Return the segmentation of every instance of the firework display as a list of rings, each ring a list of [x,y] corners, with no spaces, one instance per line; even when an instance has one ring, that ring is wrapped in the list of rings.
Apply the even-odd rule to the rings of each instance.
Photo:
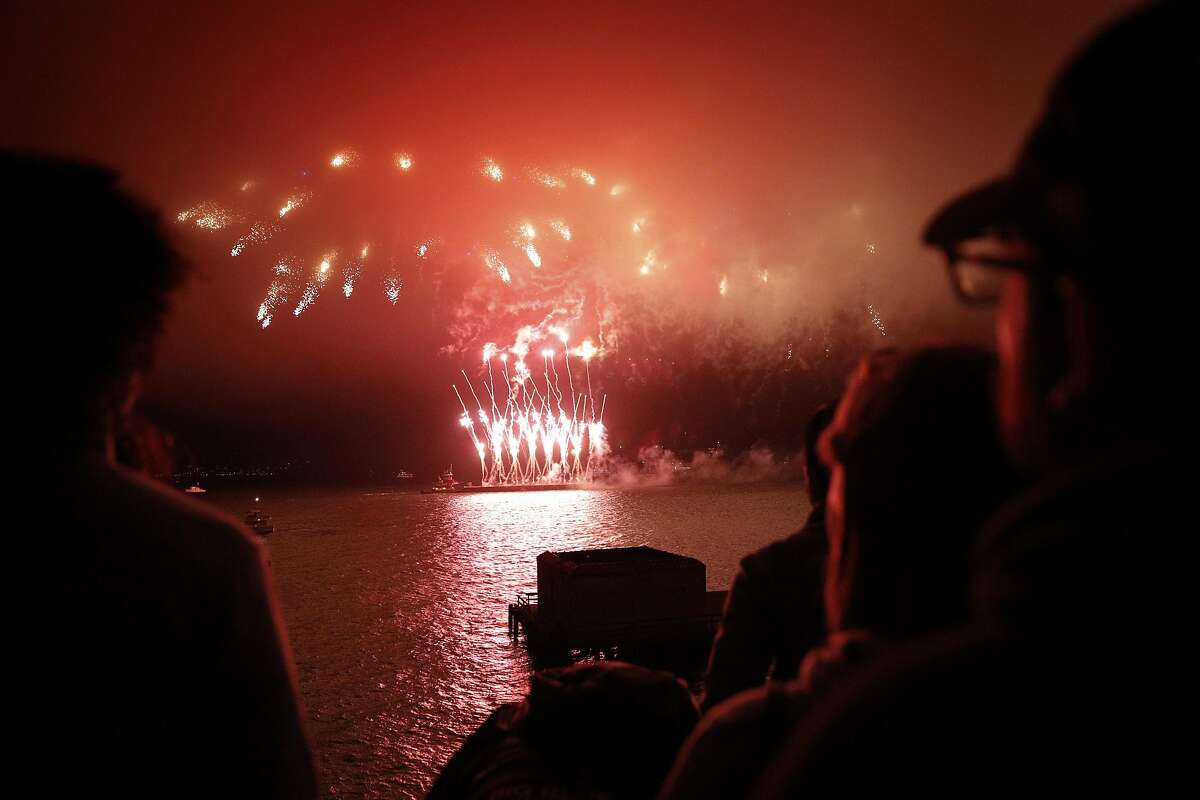
[[[855,203],[805,228],[787,224],[765,234],[752,234],[740,224],[679,214],[624,175],[572,165],[534,166],[489,155],[449,163],[405,149],[375,153],[344,147],[319,156],[310,166],[285,178],[241,177],[222,197],[198,201],[176,214],[177,221],[198,236],[225,238],[219,247],[240,265],[266,270],[266,286],[252,310],[261,330],[312,313],[334,301],[419,310],[408,298],[414,287],[423,287],[421,308],[445,334],[441,353],[475,361],[475,370],[456,391],[463,406],[461,421],[479,457],[483,486],[580,482],[594,478],[607,453],[602,399],[591,393],[590,360],[629,351],[612,364],[626,382],[668,378],[681,346],[700,360],[746,369],[774,358],[777,369],[807,368],[831,355],[835,309],[848,308],[873,337],[891,333],[861,278],[880,255],[863,205]],[[510,343],[486,346],[482,362],[465,356],[486,341]],[[568,348],[566,330],[585,335],[580,345]]]
[[[527,365],[525,349],[515,349],[510,370],[508,352],[499,352],[491,342],[483,348],[483,362],[488,372],[478,392],[464,370],[465,386],[476,409],[472,412],[458,386],[453,387],[463,409],[460,423],[472,440],[479,459],[482,487],[590,482],[603,469],[609,451],[603,419],[604,401],[596,402],[591,389],[590,361],[597,351],[591,340],[586,340],[577,348],[563,350],[563,376],[559,371],[556,351],[552,348],[542,349],[542,376],[536,376]],[[576,391],[571,355],[584,364],[585,383]],[[566,334],[561,335],[562,345],[566,348]],[[493,367],[497,359],[501,363],[498,370]],[[496,389],[497,377],[502,388]]]

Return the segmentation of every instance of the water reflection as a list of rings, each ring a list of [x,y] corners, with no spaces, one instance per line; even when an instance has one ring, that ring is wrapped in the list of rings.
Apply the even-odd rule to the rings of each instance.
[[[530,666],[525,650],[507,637],[506,605],[518,591],[536,587],[536,556],[544,551],[647,544],[699,558],[707,564],[710,588],[725,588],[741,554],[799,526],[806,508],[796,487],[685,487],[648,491],[592,490],[434,496],[405,493],[296,491],[263,497],[263,506],[275,517],[276,531],[267,538],[314,736],[325,796],[419,797],[462,740],[497,704],[523,696]],[[248,498],[214,493],[214,499],[238,514]]]
[[[572,550],[610,546],[616,541],[621,521],[621,504],[613,501],[613,492],[597,490],[561,491],[459,495],[451,498],[446,510],[458,523],[463,535],[461,543],[475,566],[492,574],[506,585],[530,587],[535,576],[534,561],[539,554],[548,550]]]

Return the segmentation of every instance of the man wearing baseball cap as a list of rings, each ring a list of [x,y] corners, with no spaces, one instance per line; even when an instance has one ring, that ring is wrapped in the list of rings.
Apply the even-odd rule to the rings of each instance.
[[[1046,107],[1009,172],[951,201],[927,224],[924,241],[945,253],[949,278],[962,302],[994,308],[1000,373],[996,404],[1007,447],[1037,484],[982,531],[973,563],[974,623],[970,629],[923,643],[858,676],[808,717],[758,790],[762,797],[880,788],[894,792],[962,795],[1101,791],[1146,794],[1187,785],[1200,706],[1194,641],[1198,554],[1186,440],[1191,440],[1192,274],[1197,260],[1193,232],[1200,221],[1198,94],[1200,39],[1196,11],[1185,2],[1152,3],[1095,36],[1066,67],[1052,87]]]

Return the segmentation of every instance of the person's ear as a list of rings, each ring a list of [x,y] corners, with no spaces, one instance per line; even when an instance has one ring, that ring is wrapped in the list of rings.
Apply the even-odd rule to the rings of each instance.
[[[1047,394],[1047,406],[1053,413],[1062,413],[1076,404],[1089,391],[1094,372],[1093,361],[1096,356],[1097,345],[1089,322],[1088,305],[1079,285],[1069,278],[1059,278],[1054,285],[1054,292],[1060,304],[1061,310],[1062,340],[1065,344],[1063,371]]]

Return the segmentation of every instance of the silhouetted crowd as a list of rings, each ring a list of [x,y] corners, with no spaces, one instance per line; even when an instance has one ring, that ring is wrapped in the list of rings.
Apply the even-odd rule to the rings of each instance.
[[[1186,387],[1198,205],[1196,12],[1187,2],[1151,4],[1096,35],[1065,67],[1010,171],[950,202],[929,221],[923,239],[945,255],[948,282],[959,300],[995,314],[995,350],[946,345],[866,354],[832,405],[817,412],[807,429],[805,466],[812,511],[802,531],[745,557],[729,593],[699,703],[675,675],[607,660],[535,673],[526,700],[502,706],[465,742],[432,787],[433,798],[663,798],[906,795],[1190,794],[1194,779],[1198,686],[1193,590],[1200,567],[1190,505],[1190,391]],[[44,795],[313,797],[317,787],[291,660],[261,547],[238,526],[114,465],[112,431],[134,400],[171,293],[186,271],[150,211],[102,167],[3,153],[0,168],[14,208],[1,217],[8,240],[29,242],[41,263],[87,266],[50,272],[80,329],[46,337],[23,378],[34,390],[17,400],[54,421],[18,441],[39,471],[34,506],[52,510],[34,538],[36,578],[24,593],[48,620],[17,643],[28,712],[20,721],[19,768]]]

